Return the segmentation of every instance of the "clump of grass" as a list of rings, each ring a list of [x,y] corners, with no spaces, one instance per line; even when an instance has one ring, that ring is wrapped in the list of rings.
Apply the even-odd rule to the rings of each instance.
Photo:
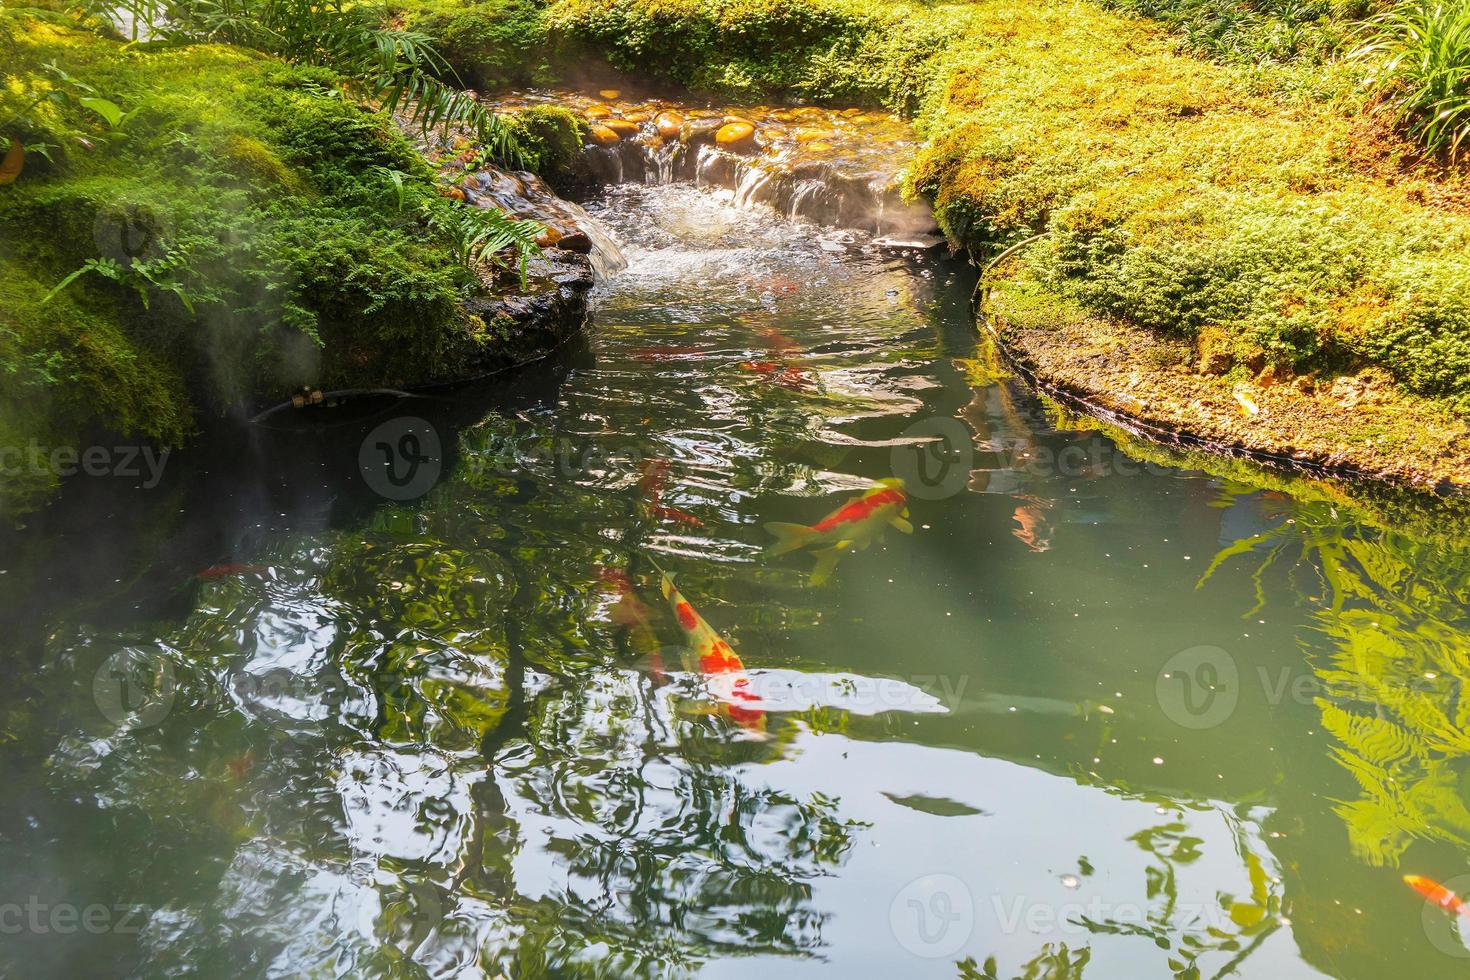
[[[1363,42],[1353,51],[1353,57],[1373,64],[1369,82],[1380,90],[1397,123],[1431,153],[1456,158],[1470,131],[1470,0],[1411,0],[1373,17],[1366,23]]]

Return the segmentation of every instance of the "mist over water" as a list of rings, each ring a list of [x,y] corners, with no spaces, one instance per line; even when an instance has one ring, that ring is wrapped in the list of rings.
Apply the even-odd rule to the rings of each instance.
[[[32,975],[638,975],[699,974],[949,976],[994,958],[998,976],[1150,976],[1347,977],[1448,974],[1459,968],[1451,917],[1430,918],[1399,878],[1409,870],[1448,882],[1469,870],[1460,727],[1470,561],[1465,545],[1359,522],[1333,501],[1147,463],[1030,395],[974,336],[965,267],[876,249],[864,234],[791,221],[723,190],[679,184],[617,186],[589,203],[627,262],[598,287],[586,343],[501,389],[388,403],[322,431],[264,430],[238,459],[184,458],[156,495],[61,502],[95,531],[47,516],[0,562],[0,642],[15,667],[0,704],[7,797],[0,809],[0,902],[43,917],[0,944],[0,965]],[[810,555],[767,556],[767,522],[812,524],[881,478],[905,477],[913,535],[892,528],[814,587]],[[764,711],[744,725],[685,662],[677,623],[657,592],[660,567],[739,653]],[[374,489],[361,460],[415,437],[424,478],[397,501]],[[55,908],[105,906],[96,930],[52,927]]]

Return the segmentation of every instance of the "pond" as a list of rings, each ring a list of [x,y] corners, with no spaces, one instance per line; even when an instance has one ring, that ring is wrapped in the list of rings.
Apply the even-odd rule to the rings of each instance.
[[[1232,465],[1207,474],[1087,423],[1027,390],[973,331],[965,266],[871,248],[862,234],[820,229],[683,184],[615,187],[589,205],[623,242],[628,267],[597,288],[588,333],[553,359],[472,389],[393,399],[305,425],[271,417],[244,447],[176,454],[157,483],[83,480],[0,551],[0,640],[10,675],[0,702],[5,798],[0,810],[0,971],[39,975],[787,975],[1033,977],[1372,977],[1455,973],[1470,956],[1455,917],[1425,905],[1400,879],[1412,871],[1470,893],[1470,816],[1465,795],[1470,549],[1452,534],[1384,525],[1323,488]],[[772,555],[769,522],[810,525],[893,478],[902,479],[908,516],[863,528],[865,548]],[[660,590],[662,572],[738,655],[740,669],[701,669]]]

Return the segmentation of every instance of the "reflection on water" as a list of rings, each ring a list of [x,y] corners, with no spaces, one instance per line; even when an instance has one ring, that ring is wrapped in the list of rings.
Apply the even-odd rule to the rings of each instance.
[[[903,260],[679,186],[620,188],[593,207],[624,241],[629,268],[599,289],[591,339],[505,389],[374,407],[331,427],[257,431],[244,451],[182,459],[155,493],[126,498],[84,485],[5,544],[0,602],[10,679],[0,705],[7,796],[0,811],[0,928],[0,969],[36,975],[297,974],[488,976],[805,973],[818,966],[872,976],[1071,977],[1373,977],[1454,972],[1455,924],[1399,882],[1410,871],[1448,882],[1470,871],[1464,780],[1470,553],[1452,529],[1390,528],[1310,484],[1162,466],[1027,395],[973,339],[964,276],[953,265]],[[768,523],[811,525],[882,478],[904,477],[912,534],[885,533],[812,586],[809,562],[769,555]],[[444,469],[424,496],[397,503],[372,494],[357,466],[364,435],[408,413],[441,435]],[[755,731],[685,653],[678,622],[658,593],[661,569],[737,653],[762,717]],[[92,929],[52,913],[98,906]]]

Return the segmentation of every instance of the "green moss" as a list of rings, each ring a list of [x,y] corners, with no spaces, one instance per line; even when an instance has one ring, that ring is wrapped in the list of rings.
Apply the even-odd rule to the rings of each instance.
[[[944,46],[953,26],[941,19],[911,16],[912,12],[877,3],[823,0],[559,0],[548,9],[547,22],[557,40],[587,56],[604,59],[618,69],[667,78],[691,89],[733,99],[756,100],[772,97],[799,97],[912,108],[926,86],[923,67]]]
[[[341,98],[340,80],[324,70],[294,68],[255,54],[218,46],[129,48],[49,14],[0,9],[10,54],[0,92],[0,119],[15,117],[0,134],[48,150],[52,162],[32,151],[18,181],[0,189],[0,246],[7,257],[0,295],[0,371],[9,379],[0,406],[0,430],[9,441],[74,439],[101,425],[175,445],[188,433],[193,415],[244,400],[279,397],[298,384],[410,383],[440,368],[435,358],[465,333],[460,301],[482,285],[458,260],[447,227],[456,205],[436,194],[433,171],[386,116]],[[118,127],[73,99],[35,101],[49,91],[66,93],[68,83],[42,69],[51,62],[130,114]],[[111,260],[111,278],[91,271],[44,304],[40,301],[69,273],[98,260]],[[6,484],[0,498],[30,499],[37,488]],[[401,174],[402,197],[388,170]]]
[[[516,113],[511,119],[512,131],[530,169],[544,177],[553,180],[568,173],[581,151],[587,126],[585,121],[569,110],[555,106],[535,106]]]
[[[545,60],[547,37],[539,5],[529,0],[486,0],[464,3],[448,0],[406,1],[397,4],[394,11],[405,26],[428,35],[452,71],[449,80],[484,92],[546,80],[551,72]]]

